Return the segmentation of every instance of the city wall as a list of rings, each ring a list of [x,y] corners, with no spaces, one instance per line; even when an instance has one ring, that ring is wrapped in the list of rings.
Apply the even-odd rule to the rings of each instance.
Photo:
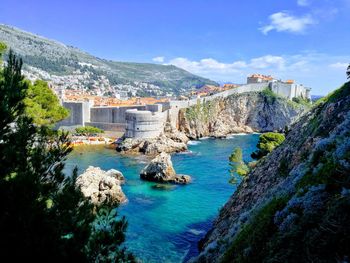
[[[151,105],[135,105],[123,107],[92,107],[91,102],[64,102],[63,105],[71,111],[70,117],[59,123],[58,127],[72,126],[79,126],[91,125],[106,130],[117,131],[122,132],[126,131],[126,136],[131,137],[144,138],[158,134],[161,132],[166,121],[170,121],[173,126],[177,127],[178,123],[178,114],[180,109],[186,108],[195,105],[199,102],[202,103],[220,98],[224,98],[234,94],[238,94],[248,92],[259,92],[265,89],[269,83],[253,83],[228,90],[209,96],[187,100],[174,100],[167,102]]]

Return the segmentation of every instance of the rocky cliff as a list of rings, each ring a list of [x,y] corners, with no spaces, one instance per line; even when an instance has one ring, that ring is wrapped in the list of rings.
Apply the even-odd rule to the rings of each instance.
[[[348,82],[340,89],[331,94],[315,106],[297,122],[293,125],[284,142],[265,158],[261,159],[249,175],[239,186],[237,190],[221,210],[210,231],[200,245],[202,253],[194,261],[201,262],[347,262],[350,255],[350,100],[350,86]],[[258,95],[241,99],[245,109],[249,109],[248,100],[265,100]],[[273,127],[268,122],[264,122],[262,127]]]
[[[196,105],[186,109],[180,110],[179,115],[179,130],[184,132],[189,138],[198,138],[208,136],[221,137],[231,133],[239,133],[262,132],[278,130],[282,130],[293,122],[305,111],[305,107],[294,102],[276,96],[272,93],[267,91],[261,92],[255,92],[232,95],[226,98],[222,98]]]

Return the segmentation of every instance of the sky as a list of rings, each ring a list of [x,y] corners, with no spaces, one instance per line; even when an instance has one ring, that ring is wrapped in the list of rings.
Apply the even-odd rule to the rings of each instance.
[[[346,81],[345,70],[350,61],[350,0],[192,0],[59,0],[0,0],[0,22],[77,47],[98,57],[119,61],[143,62],[175,65],[198,75],[220,82],[244,83],[248,75],[254,73],[270,74],[280,79],[293,79],[311,88],[314,95],[324,95],[338,87]]]

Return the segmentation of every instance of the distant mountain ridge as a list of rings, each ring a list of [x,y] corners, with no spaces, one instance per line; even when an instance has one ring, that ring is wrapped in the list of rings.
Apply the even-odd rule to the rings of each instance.
[[[159,96],[169,94],[177,95],[185,93],[192,88],[197,88],[207,84],[216,85],[217,83],[208,79],[197,76],[175,66],[146,63],[118,62],[98,58],[73,47],[9,26],[0,24],[0,41],[4,42],[24,59],[24,72],[27,77],[31,79],[41,78],[50,81],[54,87],[59,87],[76,90],[84,90],[95,95],[112,95],[122,91],[141,96],[144,95],[150,95]]]

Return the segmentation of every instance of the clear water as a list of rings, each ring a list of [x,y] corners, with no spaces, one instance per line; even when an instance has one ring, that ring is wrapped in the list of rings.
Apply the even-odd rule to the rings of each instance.
[[[193,180],[191,184],[184,186],[169,186],[169,189],[154,189],[155,183],[146,182],[139,179],[139,172],[148,163],[146,157],[126,157],[119,154],[114,150],[98,146],[77,147],[67,160],[67,172],[77,165],[80,172],[86,169],[89,165],[98,166],[105,170],[113,168],[121,171],[125,175],[127,182],[122,188],[129,201],[119,207],[119,215],[125,215],[128,221],[128,227],[125,244],[131,252],[144,262],[182,262],[197,254],[197,243],[205,234],[218,212],[235,190],[235,186],[228,183],[229,177],[228,157],[236,146],[242,147],[244,159],[249,162],[251,152],[255,150],[259,135],[237,135],[227,139],[210,139],[193,142],[189,146],[190,152],[172,155],[173,164],[177,173],[190,175]]]

